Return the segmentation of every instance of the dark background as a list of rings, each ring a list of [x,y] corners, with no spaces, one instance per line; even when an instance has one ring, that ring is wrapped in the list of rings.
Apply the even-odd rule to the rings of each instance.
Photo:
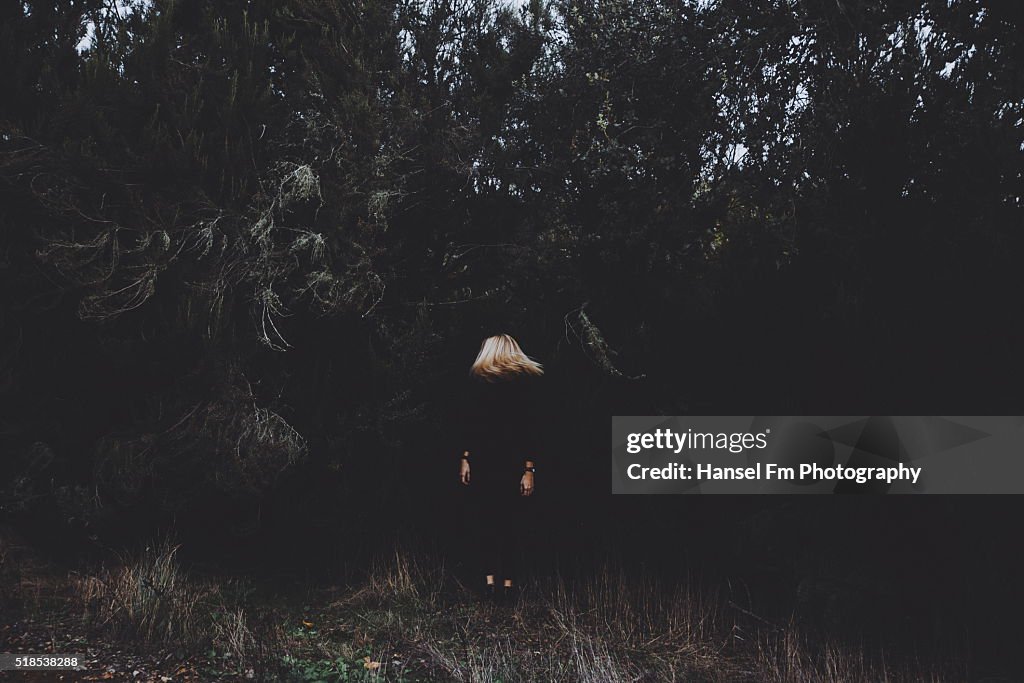
[[[918,653],[942,652],[973,661],[974,673],[1009,670],[1008,648],[1019,634],[1021,503],[1011,497],[612,497],[606,472],[612,414],[1022,414],[1022,145],[1024,141],[1024,37],[1015,3],[818,1],[529,3],[514,9],[487,2],[159,2],[140,4],[81,1],[5,3],[0,12],[0,470],[3,516],[67,559],[94,557],[170,531],[195,566],[329,578],[395,543],[458,559],[461,499],[455,480],[459,444],[450,413],[482,337],[507,330],[543,365],[556,418],[539,463],[536,519],[537,571],[580,576],[611,560],[638,573],[706,581],[746,608]]]

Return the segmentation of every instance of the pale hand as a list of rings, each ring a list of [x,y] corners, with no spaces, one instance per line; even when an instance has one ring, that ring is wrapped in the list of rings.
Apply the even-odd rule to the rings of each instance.
[[[531,496],[534,490],[534,472],[525,472],[522,477],[520,484],[520,493],[524,496]]]

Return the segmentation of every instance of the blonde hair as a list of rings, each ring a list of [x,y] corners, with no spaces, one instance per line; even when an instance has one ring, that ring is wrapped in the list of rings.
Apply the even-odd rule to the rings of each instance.
[[[524,353],[514,338],[506,334],[501,334],[486,338],[482,343],[477,356],[470,370],[471,374],[490,382],[511,377],[518,374],[537,375],[543,375],[542,366]]]

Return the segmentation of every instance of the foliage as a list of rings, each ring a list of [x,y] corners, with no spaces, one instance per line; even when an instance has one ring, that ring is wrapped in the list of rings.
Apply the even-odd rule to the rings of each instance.
[[[59,488],[90,526],[143,518],[164,524],[190,511],[205,525],[230,500],[233,533],[258,528],[262,506],[296,499],[281,487],[297,476],[309,488],[340,471],[342,499],[408,516],[420,484],[438,461],[407,455],[451,447],[441,419],[482,334],[509,329],[548,367],[570,424],[585,425],[625,404],[631,413],[742,412],[748,405],[807,412],[947,412],[970,396],[973,412],[1007,412],[1006,398],[984,381],[995,372],[1020,380],[1020,321],[1007,315],[1021,286],[1022,31],[1012,9],[975,0],[698,2],[533,0],[518,7],[481,0],[288,0],[284,2],[28,2],[2,9],[3,103],[0,107],[0,336],[5,494],[14,509],[53,501]]]

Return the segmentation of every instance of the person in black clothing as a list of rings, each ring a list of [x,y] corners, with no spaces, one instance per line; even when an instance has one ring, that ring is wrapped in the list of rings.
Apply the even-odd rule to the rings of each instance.
[[[543,373],[541,365],[524,354],[517,342],[506,333],[486,338],[472,366],[460,425],[462,456],[459,479],[462,485],[470,487],[482,573],[485,577],[485,590],[494,595],[498,576],[503,580],[502,597],[507,598],[512,593],[514,581],[519,571],[528,500],[533,495],[539,444],[541,405],[538,382]]]

